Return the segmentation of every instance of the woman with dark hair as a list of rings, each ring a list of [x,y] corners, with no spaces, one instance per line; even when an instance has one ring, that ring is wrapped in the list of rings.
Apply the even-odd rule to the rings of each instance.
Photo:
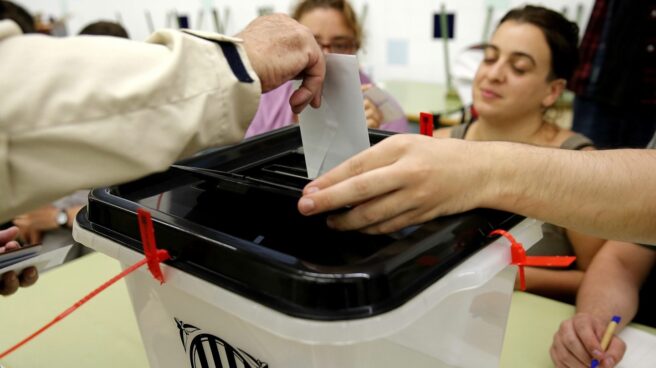
[[[291,16],[311,30],[324,53],[356,54],[362,43],[362,30],[352,6],[345,0],[304,0],[297,4]],[[262,95],[258,110],[246,134],[246,138],[298,122],[298,118],[290,109],[287,102],[293,90],[291,81],[270,92]],[[398,132],[408,132],[408,122],[398,102],[390,95],[383,91],[387,96],[377,104],[365,95],[364,100],[365,115],[368,127]],[[360,70],[360,80],[364,91],[371,87],[372,80]],[[386,108],[381,108],[382,104],[386,104]]]
[[[90,35],[111,36],[129,39],[129,36],[126,29],[121,25],[117,23],[109,21],[96,21],[85,26],[79,33],[79,35]]]
[[[483,45],[484,58],[475,75],[473,86],[473,103],[478,115],[477,122],[436,130],[436,136],[482,141],[509,141],[549,147],[578,150],[592,149],[593,143],[586,137],[566,129],[561,128],[549,119],[549,112],[562,93],[578,62],[578,27],[553,10],[529,5],[510,10],[501,20],[489,42]],[[573,301],[584,274],[594,255],[605,241],[550,224],[545,224],[543,228],[544,238],[528,251],[532,255],[577,255],[576,268],[565,270],[530,268],[526,271],[527,289],[536,293],[569,301]]]

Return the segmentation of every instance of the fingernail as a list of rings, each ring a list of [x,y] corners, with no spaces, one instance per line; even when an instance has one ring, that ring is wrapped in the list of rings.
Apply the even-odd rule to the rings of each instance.
[[[597,357],[601,357],[602,354],[601,351],[597,350],[593,350],[592,355],[593,353],[593,356]]]
[[[330,217],[328,218],[327,219],[326,223],[329,228],[335,228],[335,221],[331,218]]]
[[[308,198],[301,198],[299,201],[299,208],[302,213],[310,213],[315,208],[315,204],[313,200]]]
[[[615,366],[615,362],[613,358],[611,357],[609,357],[605,359],[604,362],[605,367],[613,367]]]
[[[305,189],[305,194],[310,194],[315,193],[319,191],[319,188],[313,186]]]
[[[26,269],[25,274],[26,276],[31,278],[32,277],[36,276],[37,270],[33,268],[31,268],[27,270]]]

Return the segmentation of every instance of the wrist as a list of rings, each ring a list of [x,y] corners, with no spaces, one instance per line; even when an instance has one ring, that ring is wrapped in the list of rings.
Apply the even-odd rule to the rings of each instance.
[[[476,179],[475,183],[481,183],[479,191],[477,190],[479,198],[479,207],[511,211],[513,210],[512,204],[518,200],[514,189],[518,188],[507,179],[517,175],[514,167],[513,156],[507,144],[498,142],[476,142],[472,147],[473,151],[469,157],[474,157],[479,158],[475,161],[478,166],[473,169],[482,174]]]

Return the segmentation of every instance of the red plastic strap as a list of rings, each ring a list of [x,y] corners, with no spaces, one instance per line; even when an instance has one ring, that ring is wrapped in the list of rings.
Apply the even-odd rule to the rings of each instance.
[[[151,216],[149,212],[143,208],[139,208],[137,211],[139,225],[143,248],[149,270],[154,278],[164,284],[164,278],[159,264],[161,263],[156,245],[154,233],[154,229]]]
[[[432,137],[433,135],[434,125],[433,118],[433,114],[429,113],[421,112],[419,122],[420,134]]]
[[[138,269],[138,268],[147,263],[154,277],[162,283],[164,282],[163,276],[160,268],[159,263],[169,259],[171,255],[165,250],[156,248],[154,233],[150,213],[140,208],[138,212],[139,223],[144,249],[144,253],[147,254],[145,258],[127,268],[88,294],[48,323],[15,345],[0,354],[0,360],[30,341],[72,313],[91,299],[119,280]],[[159,277],[154,274],[150,264],[154,264]],[[146,250],[147,243],[149,249]]]
[[[524,266],[549,267],[568,267],[575,261],[576,257],[572,256],[526,256],[526,252],[522,244],[517,242],[513,236],[504,230],[498,229],[491,232],[489,235],[499,235],[508,239],[511,244],[511,263],[518,266],[519,270],[520,284],[521,291],[526,291],[525,273]]]

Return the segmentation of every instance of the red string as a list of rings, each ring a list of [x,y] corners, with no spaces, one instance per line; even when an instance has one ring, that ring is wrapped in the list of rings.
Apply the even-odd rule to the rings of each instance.
[[[143,209],[139,209],[138,216],[140,229],[142,237],[142,243],[146,246],[147,241],[150,248],[149,253],[145,258],[127,268],[88,294],[44,326],[15,345],[0,354],[0,360],[30,341],[72,313],[98,294],[103,291],[116,282],[136,270],[147,262],[153,276],[163,283],[163,276],[159,267],[159,263],[171,258],[169,254],[166,250],[156,248],[152,221],[149,213]],[[153,271],[150,266],[154,263],[159,276],[159,278]],[[144,238],[144,234],[149,235]]]

